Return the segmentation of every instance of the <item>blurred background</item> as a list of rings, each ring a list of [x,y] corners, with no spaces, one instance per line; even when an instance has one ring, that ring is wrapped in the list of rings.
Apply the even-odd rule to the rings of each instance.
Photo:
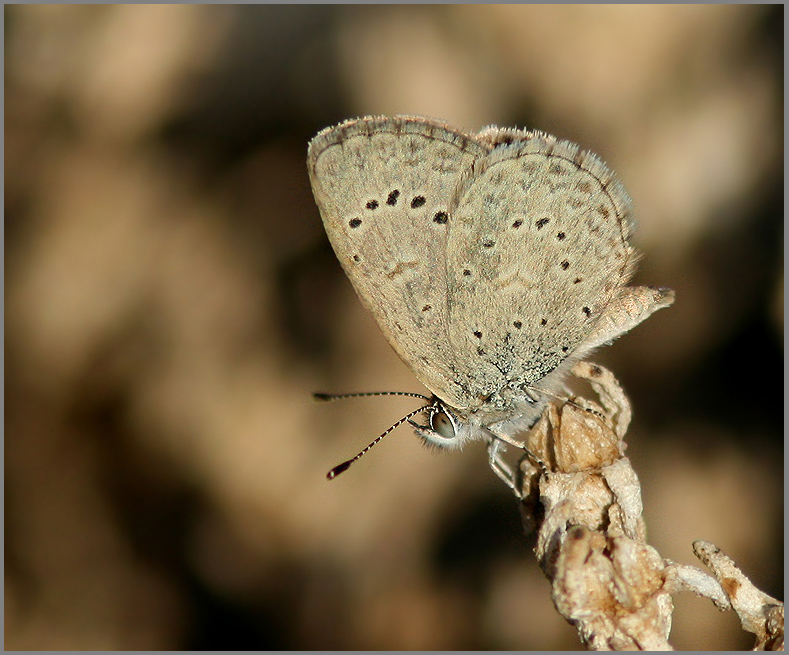
[[[634,282],[675,288],[678,301],[594,357],[616,373],[635,407],[628,452],[642,481],[650,543],[666,558],[695,565],[690,542],[701,538],[718,544],[766,592],[783,599],[783,6],[5,6],[5,648],[15,649],[579,649],[576,632],[557,615],[511,494],[489,470],[482,443],[458,453],[431,453],[403,428],[331,484],[323,475],[416,405],[407,399],[379,398],[316,405],[312,391],[423,390],[383,338],[344,277],[324,235],[308,182],[305,161],[307,142],[319,130],[348,117],[415,112],[474,131],[491,124],[541,129],[595,151],[615,169],[635,202],[643,259]],[[678,596],[671,643],[682,649],[750,648],[736,618],[693,596]]]

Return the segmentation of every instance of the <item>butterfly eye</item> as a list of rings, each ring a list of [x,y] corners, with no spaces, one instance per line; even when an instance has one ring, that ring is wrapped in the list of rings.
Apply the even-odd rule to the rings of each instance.
[[[446,413],[440,411],[433,414],[430,419],[431,428],[441,436],[447,439],[454,439],[456,435],[452,421],[449,418]]]

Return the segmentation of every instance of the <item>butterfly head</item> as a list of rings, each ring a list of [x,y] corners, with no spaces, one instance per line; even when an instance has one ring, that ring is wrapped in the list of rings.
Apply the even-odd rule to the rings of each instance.
[[[451,408],[434,395],[424,410],[428,417],[428,425],[421,425],[409,419],[409,423],[414,427],[416,433],[426,445],[440,448],[459,449],[468,441],[481,436],[472,420],[465,416],[459,411]]]

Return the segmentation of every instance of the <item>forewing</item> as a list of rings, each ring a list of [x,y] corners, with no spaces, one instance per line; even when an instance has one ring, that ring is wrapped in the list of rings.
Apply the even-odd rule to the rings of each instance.
[[[321,132],[309,145],[308,165],[313,191],[333,249],[362,301],[372,313],[390,344],[425,386],[453,407],[464,408],[469,400],[457,381],[455,353],[448,337],[448,306],[446,272],[446,243],[451,201],[461,178],[487,149],[469,136],[438,123],[411,117],[358,119]]]

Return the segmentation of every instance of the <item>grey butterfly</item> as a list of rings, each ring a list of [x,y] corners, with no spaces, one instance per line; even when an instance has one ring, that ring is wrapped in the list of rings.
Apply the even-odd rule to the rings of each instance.
[[[612,172],[597,156],[542,132],[490,127],[471,135],[434,120],[410,116],[356,118],[322,131],[309,143],[308,168],[313,191],[332,247],[364,305],[370,310],[392,347],[433,395],[425,410],[429,425],[412,424],[424,441],[453,449],[474,438],[487,441],[491,467],[512,487],[512,473],[500,457],[501,442],[522,446],[514,437],[533,425],[552,396],[564,390],[563,381],[572,365],[674,301],[670,289],[626,286],[638,258],[630,243],[632,202]]]

